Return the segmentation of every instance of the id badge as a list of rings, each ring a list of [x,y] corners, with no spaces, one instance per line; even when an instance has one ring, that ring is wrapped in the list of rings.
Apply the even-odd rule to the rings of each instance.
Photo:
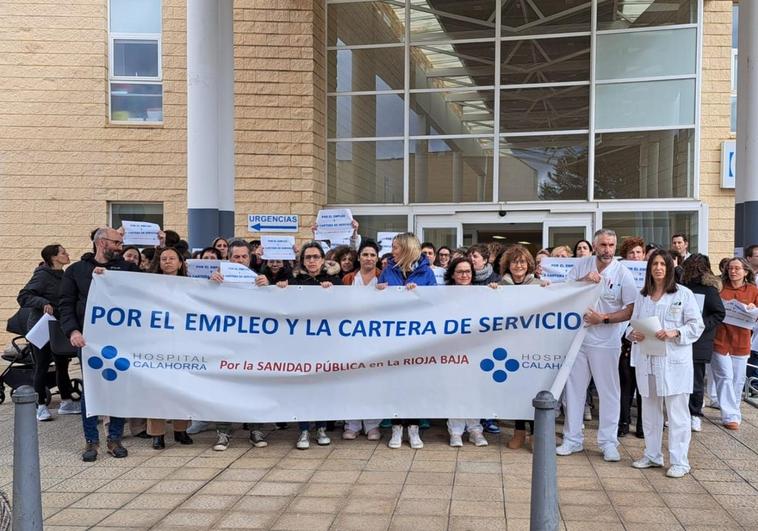
[[[620,285],[615,285],[609,280],[605,280],[602,296],[602,299],[610,303],[614,303],[618,300],[620,291]]]
[[[681,302],[679,302],[671,305],[668,310],[666,317],[668,319],[678,322],[681,318],[683,307]]]

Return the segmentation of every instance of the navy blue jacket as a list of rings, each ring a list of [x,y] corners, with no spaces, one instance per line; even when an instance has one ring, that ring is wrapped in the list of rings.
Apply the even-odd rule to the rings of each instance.
[[[429,264],[427,257],[422,254],[419,259],[415,267],[406,277],[395,262],[394,258],[390,257],[388,261],[387,267],[383,269],[378,280],[379,283],[386,283],[391,286],[402,286],[410,283],[414,283],[419,286],[437,286],[436,278]]]

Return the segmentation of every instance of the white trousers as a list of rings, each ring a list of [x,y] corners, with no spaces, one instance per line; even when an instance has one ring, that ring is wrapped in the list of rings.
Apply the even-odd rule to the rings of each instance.
[[[653,462],[663,465],[662,442],[664,423],[663,408],[665,404],[669,424],[668,443],[670,464],[686,467],[689,471],[688,453],[691,437],[691,419],[689,409],[689,395],[685,393],[667,396],[658,396],[654,375],[648,375],[649,397],[642,397],[642,417],[645,445],[645,456]]]
[[[479,419],[452,418],[447,420],[447,425],[450,435],[463,435],[464,431],[471,433],[476,431],[483,432],[483,428],[479,420]]]
[[[717,395],[721,410],[722,423],[734,422],[741,423],[740,403],[746,378],[746,367],[749,356],[739,356],[723,355],[714,351],[710,364],[713,372]]]
[[[711,365],[710,363],[706,363],[706,379],[707,383],[706,392],[706,396],[708,396],[712,403],[718,403],[718,399]]]
[[[346,420],[344,429],[348,431],[352,431],[356,433],[360,433],[362,426],[366,434],[372,429],[378,428],[381,422],[381,419],[374,419],[370,420]]]
[[[584,407],[586,400],[586,392],[591,378],[594,378],[599,398],[599,425],[597,443],[602,451],[609,446],[618,447],[617,433],[620,410],[620,384],[618,366],[621,347],[614,349],[594,347],[585,344],[580,348],[565,387],[565,418],[563,434],[563,441],[579,445],[583,444],[583,432],[582,428]]]

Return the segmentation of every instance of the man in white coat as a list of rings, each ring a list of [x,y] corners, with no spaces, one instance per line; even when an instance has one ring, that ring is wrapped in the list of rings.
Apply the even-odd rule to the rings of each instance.
[[[594,378],[599,397],[599,419],[598,444],[606,461],[619,461],[617,433],[620,410],[620,385],[618,367],[622,337],[633,310],[633,303],[639,291],[629,270],[614,259],[617,241],[615,231],[600,228],[595,234],[593,244],[596,255],[582,258],[569,273],[568,281],[588,281],[603,284],[602,294],[595,307],[588,309],[584,316],[587,333],[578,353],[565,387],[566,409],[562,444],[555,449],[558,455],[564,456],[583,451],[583,413],[589,379]]]

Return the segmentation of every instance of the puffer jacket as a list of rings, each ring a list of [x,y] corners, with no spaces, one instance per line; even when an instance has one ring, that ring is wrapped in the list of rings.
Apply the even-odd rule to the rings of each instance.
[[[386,283],[391,286],[403,286],[409,283],[413,283],[419,286],[437,286],[436,278],[426,256],[422,254],[411,271],[406,275],[397,265],[393,257],[389,257],[387,267],[383,269],[378,282],[381,283]]]
[[[330,282],[334,285],[342,285],[342,280],[339,276],[340,266],[334,262],[328,261],[324,265],[318,275],[312,277],[302,266],[298,266],[293,272],[288,281],[289,285],[316,286],[320,286],[322,282]]]
[[[17,300],[20,307],[30,309],[27,325],[29,330],[37,323],[44,313],[43,309],[45,305],[51,305],[54,311],[53,315],[57,318],[60,318],[59,307],[59,291],[64,271],[54,269],[45,264],[37,267],[28,283],[21,290],[18,295]]]

